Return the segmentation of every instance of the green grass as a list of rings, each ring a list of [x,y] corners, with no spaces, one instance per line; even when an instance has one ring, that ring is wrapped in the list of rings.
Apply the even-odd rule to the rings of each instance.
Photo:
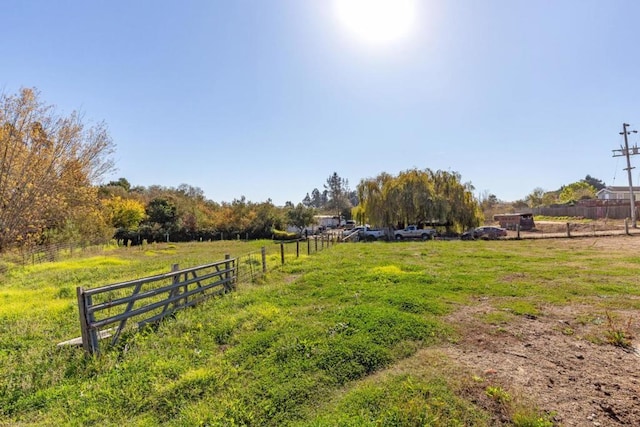
[[[274,269],[279,261],[279,246],[268,242],[224,242],[164,245],[116,250],[97,256],[10,270],[0,280],[0,419],[12,424],[63,425],[357,425],[491,425],[492,416],[464,392],[467,373],[424,351],[457,339],[457,331],[445,322],[444,316],[479,299],[490,301],[494,308],[482,320],[500,326],[520,316],[543,316],[545,305],[590,304],[596,314],[615,307],[640,308],[639,264],[622,251],[604,251],[573,241],[433,242],[342,244],[311,256],[288,256],[285,267]],[[157,327],[126,335],[118,347],[87,358],[79,348],[56,348],[56,343],[79,335],[75,294],[75,286],[92,287],[169,271],[173,262],[188,267],[222,259],[225,253],[236,255],[256,250],[266,244],[271,271],[261,283],[238,285],[238,291],[177,314]],[[512,421],[517,425],[548,425],[533,408],[519,408]]]

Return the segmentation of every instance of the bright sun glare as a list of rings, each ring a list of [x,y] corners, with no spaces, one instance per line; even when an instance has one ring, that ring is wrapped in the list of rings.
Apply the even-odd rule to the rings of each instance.
[[[346,29],[359,39],[367,43],[379,45],[386,44],[402,39],[409,35],[414,27],[416,14],[416,0],[334,0],[335,9],[339,20]]]

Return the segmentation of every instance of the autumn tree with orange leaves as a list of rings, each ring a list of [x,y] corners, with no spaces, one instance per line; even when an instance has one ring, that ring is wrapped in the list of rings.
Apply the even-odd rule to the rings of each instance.
[[[39,99],[39,93],[36,89],[24,88],[16,95],[0,94],[0,251],[15,245],[22,245],[42,239],[47,231],[60,230],[66,227],[77,228],[78,224],[94,224],[101,214],[95,183],[114,167],[110,157],[114,147],[104,122],[88,127],[76,111],[67,116],[58,115],[53,106],[47,105]]]

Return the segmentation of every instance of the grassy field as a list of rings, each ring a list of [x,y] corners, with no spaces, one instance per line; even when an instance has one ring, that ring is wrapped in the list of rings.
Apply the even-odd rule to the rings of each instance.
[[[447,323],[446,316],[464,306],[488,299],[496,311],[486,322],[509,321],[510,317],[540,315],[544,306],[580,304],[601,312],[613,308],[640,309],[638,281],[640,260],[622,248],[580,244],[577,240],[480,242],[442,241],[396,243],[342,244],[314,255],[288,259],[286,266],[273,270],[259,283],[238,285],[238,291],[176,315],[155,329],[128,336],[119,346],[96,357],[86,357],[80,348],[57,348],[55,343],[79,336],[75,286],[92,287],[164,272],[174,263],[187,267],[221,259],[226,252],[234,256],[256,250],[266,243],[220,242],[116,249],[100,256],[12,269],[0,278],[0,425],[310,425],[314,426],[407,425],[495,425],[496,415],[478,403],[472,392],[478,388],[470,374],[434,352],[428,359],[413,357],[423,350],[456,342],[460,332]],[[533,405],[525,401],[506,423],[523,426],[550,426],[552,422]],[[498,402],[506,392],[501,389],[482,389],[485,395]]]

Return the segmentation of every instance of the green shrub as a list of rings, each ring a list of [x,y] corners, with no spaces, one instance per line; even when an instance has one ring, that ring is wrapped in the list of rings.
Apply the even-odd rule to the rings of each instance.
[[[279,230],[273,229],[275,230],[272,230],[274,240],[293,240],[299,237],[300,236],[296,233],[288,232],[287,231]]]

